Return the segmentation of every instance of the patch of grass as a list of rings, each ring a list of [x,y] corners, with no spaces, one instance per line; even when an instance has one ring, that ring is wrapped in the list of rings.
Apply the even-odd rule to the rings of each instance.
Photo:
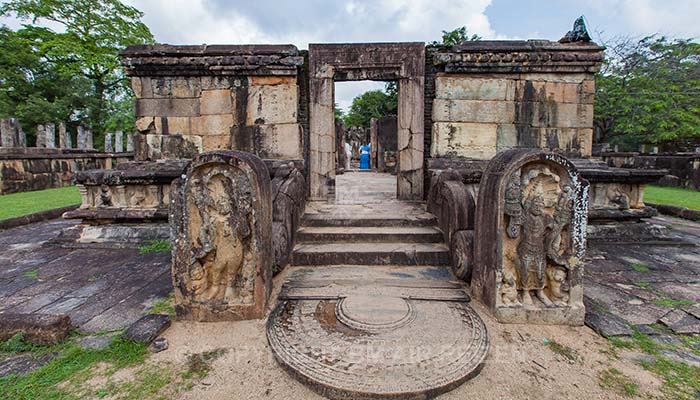
[[[553,352],[562,356],[572,362],[576,362],[579,358],[578,353],[573,349],[569,347],[559,343],[553,340],[551,340],[546,344]]]
[[[650,290],[650,284],[649,282],[641,281],[637,281],[636,283],[635,281],[635,285],[642,289],[648,290],[649,288]]]
[[[638,264],[634,264],[633,266],[632,264],[632,269],[638,272],[646,272],[650,270],[650,268],[646,266]]]
[[[644,192],[644,200],[652,203],[670,205],[681,207],[685,207],[692,210],[700,210],[700,191],[691,190],[689,189],[665,187],[651,186],[647,186]]]
[[[74,186],[37,191],[0,195],[0,220],[18,217],[38,212],[79,204],[81,203],[81,198],[78,189]]]
[[[25,277],[33,279],[37,279],[39,268],[34,268],[34,269],[24,272],[22,275]]]
[[[193,377],[196,377],[201,379],[207,376],[211,368],[211,363],[226,353],[226,349],[214,349],[214,350],[202,353],[191,354],[188,358],[186,365],[188,369],[181,376],[185,379],[189,379]]]
[[[684,400],[693,400],[697,399],[697,391],[700,387],[700,368],[671,360],[663,356],[662,350],[677,347],[658,343],[636,330],[630,339],[621,339],[613,338],[609,339],[614,347],[621,348],[639,350],[654,357],[652,362],[641,362],[643,367],[659,376],[664,381],[662,391],[670,398]],[[692,349],[690,346],[699,338],[694,338],[689,342],[682,340],[688,349]]]
[[[174,294],[171,293],[168,298],[159,301],[153,304],[153,305],[149,311],[149,314],[166,314],[171,317],[175,317],[175,312],[173,302],[174,304]]]
[[[598,376],[600,386],[606,389],[609,389],[623,396],[630,397],[636,396],[639,388],[637,384],[618,370],[614,368],[610,368],[600,372]]]
[[[133,375],[133,379],[126,381],[119,381],[111,380],[103,386],[98,388],[93,391],[94,396],[98,398],[115,398],[123,400],[132,400],[149,399],[154,397],[166,387],[174,381],[175,377],[174,373],[167,368],[156,365],[147,365],[136,370]],[[86,395],[90,393],[80,393]],[[159,399],[166,397],[157,397]]]
[[[75,375],[86,370],[97,363],[108,363],[112,372],[125,367],[135,365],[143,362],[146,354],[146,346],[119,337],[111,343],[109,347],[103,350],[86,350],[79,347],[72,342],[61,345],[60,352],[57,357],[41,368],[25,376],[11,375],[0,379],[0,398],[4,399],[29,400],[47,400],[73,398],[65,387],[61,387],[59,384],[68,380]]]
[[[24,334],[21,332],[16,334],[8,340],[0,342],[0,353],[4,353],[6,355],[12,355],[24,352],[32,351],[37,349],[37,346],[24,342],[23,338]]]
[[[663,298],[652,301],[653,304],[665,307],[672,308],[676,308],[682,306],[687,306],[695,304],[695,302],[688,300],[683,299],[679,300],[666,297],[661,297]]]
[[[169,240],[154,240],[147,245],[139,247],[139,253],[143,255],[156,252],[170,252],[171,249]]]

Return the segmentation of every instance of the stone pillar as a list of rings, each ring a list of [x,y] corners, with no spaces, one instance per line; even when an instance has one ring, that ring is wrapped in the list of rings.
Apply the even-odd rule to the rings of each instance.
[[[46,139],[45,126],[43,125],[37,125],[36,130],[36,146],[34,147],[41,148],[45,148],[46,146]]]
[[[472,295],[484,303],[501,323],[519,323],[583,325],[585,313],[583,301],[583,259],[585,252],[589,183],[581,178],[573,164],[562,156],[537,149],[513,149],[498,153],[489,163],[481,179],[478,194],[474,235],[474,268],[471,280]]]
[[[46,142],[46,148],[55,149],[56,147],[56,139],[55,124],[51,123],[47,123],[45,127],[45,135],[46,139],[45,144]]]
[[[86,145],[86,149],[93,150],[94,150],[93,137],[93,133],[92,129],[86,129],[85,133],[86,137],[86,142],[85,140]]]
[[[129,152],[133,152],[134,150],[134,133],[129,133],[127,134],[127,138],[126,151]]]
[[[18,119],[17,122],[16,128],[17,132],[17,147],[27,147],[27,143],[26,134],[23,130],[21,126],[21,124]]]
[[[110,132],[106,132],[105,135],[104,148],[104,152],[108,153],[112,153],[114,152],[113,139],[114,134]]]
[[[263,318],[271,289],[272,269],[272,200],[270,175],[263,161],[253,154],[237,151],[215,151],[201,154],[194,158],[188,167],[185,176],[174,181],[170,193],[170,217],[173,259],[172,268],[176,313],[179,319],[202,321],[244,320]]]
[[[318,76],[310,81],[311,104],[310,109],[310,122],[312,134],[309,139],[310,159],[310,196],[312,200],[325,200],[329,194],[329,185],[334,185],[335,177],[335,127],[333,110],[334,106],[334,81],[332,75],[332,69],[328,68],[321,71],[322,76]]]
[[[378,122],[377,118],[371,118],[370,123],[370,165],[371,169],[378,169],[378,162],[377,158],[378,154]]]
[[[422,75],[400,80],[399,85],[397,125],[397,197],[402,200],[422,200],[423,188],[423,154],[424,132],[423,120],[424,108],[424,92],[423,83],[424,79]]]
[[[59,148],[63,149],[64,148],[70,148],[71,146],[70,134],[67,132],[66,127],[64,122],[59,122],[58,130]]]
[[[117,130],[115,136],[115,142],[114,151],[118,153],[120,153],[124,151],[124,134],[122,130]]]
[[[17,147],[16,128],[16,120],[11,118],[5,118],[0,120],[0,147]]]
[[[87,142],[86,131],[84,127],[78,125],[77,130],[77,148],[80,149],[86,149],[87,147]]]

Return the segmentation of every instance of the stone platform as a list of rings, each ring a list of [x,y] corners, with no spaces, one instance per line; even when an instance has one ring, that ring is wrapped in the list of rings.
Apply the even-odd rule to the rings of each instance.
[[[395,178],[388,174],[348,173],[340,182],[335,201],[308,203],[292,256],[292,267],[278,297],[278,304],[268,320],[267,331],[270,347],[278,362],[292,375],[326,397],[339,399],[430,398],[453,389],[479,373],[490,344],[484,323],[470,306],[463,284],[452,276],[449,265],[449,252],[433,215],[426,212],[424,204],[396,201],[391,193]]]

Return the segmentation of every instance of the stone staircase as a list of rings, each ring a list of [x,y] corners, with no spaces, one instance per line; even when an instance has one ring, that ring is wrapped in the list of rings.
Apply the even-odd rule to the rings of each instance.
[[[301,227],[297,234],[297,243],[292,254],[292,265],[301,266],[346,265],[445,266],[449,264],[449,251],[443,240],[442,232],[436,227],[436,218],[423,210],[420,204],[396,203],[396,209],[378,206],[367,209],[356,206],[335,205],[327,212],[307,212],[302,219]]]

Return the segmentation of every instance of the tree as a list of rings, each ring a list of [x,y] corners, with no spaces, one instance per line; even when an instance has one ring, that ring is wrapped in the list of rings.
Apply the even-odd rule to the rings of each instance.
[[[451,31],[442,31],[442,36],[441,41],[435,41],[431,42],[431,45],[436,46],[451,46],[456,45],[463,42],[470,41],[477,41],[482,39],[479,35],[475,34],[469,36],[466,26],[462,26]]]
[[[662,36],[653,35],[638,40],[625,37],[618,38],[607,44],[606,61],[597,77],[595,112],[595,140],[619,145],[624,149],[634,150],[640,143],[661,144],[672,144],[675,150],[694,147],[700,143],[700,45],[688,39],[671,40]]]
[[[369,128],[371,118],[379,118],[388,115],[395,115],[397,111],[395,98],[381,90],[372,90],[364,93],[354,98],[350,109],[344,120],[345,126],[350,127],[355,126]]]
[[[125,125],[134,124],[129,110],[125,116],[124,103],[131,103],[131,95],[128,82],[121,68],[118,53],[128,45],[152,43],[154,39],[148,27],[140,21],[143,15],[139,10],[123,4],[118,0],[10,0],[0,7],[0,16],[14,16],[27,23],[16,34],[17,46],[22,48],[24,55],[34,60],[33,69],[23,71],[26,83],[33,85],[35,93],[43,93],[37,88],[36,71],[51,74],[68,85],[71,90],[52,98],[48,96],[42,100],[53,104],[62,103],[69,108],[76,105],[74,101],[65,100],[76,95],[83,97],[82,107],[70,110],[70,117],[90,127],[96,132],[103,133],[108,125]],[[36,23],[46,21],[62,26],[62,32],[57,32]],[[22,102],[14,99],[15,112],[27,106],[28,101]],[[2,75],[3,88],[12,91],[17,87],[5,87],[6,75]],[[9,104],[3,112],[7,113],[13,104]],[[65,110],[61,113],[65,118]]]

